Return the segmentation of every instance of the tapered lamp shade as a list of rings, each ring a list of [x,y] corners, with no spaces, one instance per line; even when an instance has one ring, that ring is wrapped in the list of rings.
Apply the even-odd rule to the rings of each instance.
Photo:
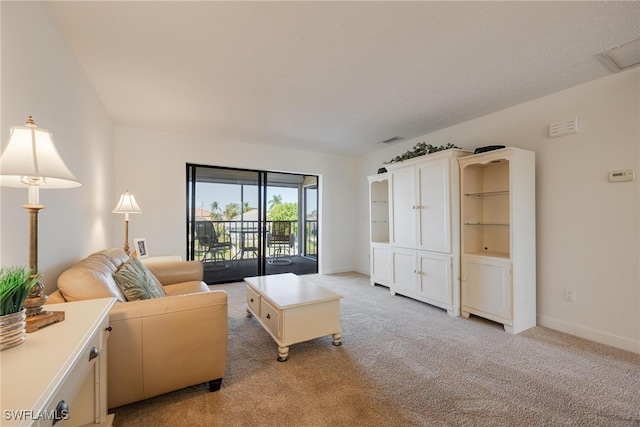
[[[117,204],[112,213],[121,213],[125,214],[136,213],[141,213],[142,211],[136,201],[134,196],[127,192],[121,195],[120,199]]]
[[[77,178],[71,173],[59,155],[54,144],[51,132],[36,127],[30,116],[25,126],[15,126],[10,128],[10,137],[7,146],[0,159],[0,185],[8,187],[17,187],[36,186],[43,189],[66,188],[77,187],[81,185]]]

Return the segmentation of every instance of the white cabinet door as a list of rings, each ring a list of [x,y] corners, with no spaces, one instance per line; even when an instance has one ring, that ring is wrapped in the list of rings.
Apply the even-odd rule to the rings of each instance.
[[[418,261],[418,284],[420,295],[431,301],[449,306],[453,304],[452,287],[452,260],[451,256],[419,252],[417,253]]]
[[[462,308],[463,312],[478,314],[493,320],[502,322],[506,324],[512,324],[512,292],[511,265],[510,261],[481,257],[468,257],[462,256]]]
[[[417,183],[416,200],[416,206],[418,214],[417,224],[418,228],[417,232],[418,238],[417,249],[446,253],[451,253],[450,177],[449,179],[450,165],[449,159],[440,159],[416,166]]]
[[[415,175],[413,166],[395,170],[390,173],[390,207],[389,211],[390,217],[390,243],[395,246],[410,248],[415,248],[416,244],[415,223],[415,212],[416,212],[414,199]]]
[[[394,295],[396,291],[400,293],[407,291],[415,293],[417,291],[416,272],[417,271],[415,250],[408,250],[400,248],[391,248],[391,255],[392,276],[391,291]]]
[[[385,286],[389,286],[391,277],[391,269],[390,260],[391,262],[389,247],[387,244],[372,244],[371,247],[371,278],[370,278],[372,285],[376,283]]]

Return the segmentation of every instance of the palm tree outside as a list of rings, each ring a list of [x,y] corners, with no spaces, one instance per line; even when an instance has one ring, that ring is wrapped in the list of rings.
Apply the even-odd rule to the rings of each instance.
[[[275,195],[275,193],[272,197],[272,198],[268,203],[269,209],[270,211],[273,207],[278,205],[282,203],[282,195]]]

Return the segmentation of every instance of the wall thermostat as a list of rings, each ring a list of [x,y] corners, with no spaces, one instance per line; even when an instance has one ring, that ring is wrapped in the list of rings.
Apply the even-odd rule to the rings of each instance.
[[[618,182],[633,181],[635,178],[635,170],[631,169],[621,170],[609,172],[608,177],[609,182]]]

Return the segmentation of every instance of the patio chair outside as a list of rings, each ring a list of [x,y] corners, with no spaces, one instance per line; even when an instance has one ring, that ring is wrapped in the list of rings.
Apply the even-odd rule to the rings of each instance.
[[[271,264],[287,265],[292,263],[291,252],[291,248],[293,248],[295,240],[293,233],[291,231],[291,221],[273,221],[272,223],[271,232],[267,234],[267,246],[272,249],[272,257],[267,261]]]
[[[219,235],[213,222],[211,221],[198,221],[196,224],[196,231],[195,236],[198,243],[198,251],[201,253],[201,262],[211,262],[215,264],[215,268],[224,268],[228,267],[226,253],[231,250],[232,244],[229,234],[223,234]]]

